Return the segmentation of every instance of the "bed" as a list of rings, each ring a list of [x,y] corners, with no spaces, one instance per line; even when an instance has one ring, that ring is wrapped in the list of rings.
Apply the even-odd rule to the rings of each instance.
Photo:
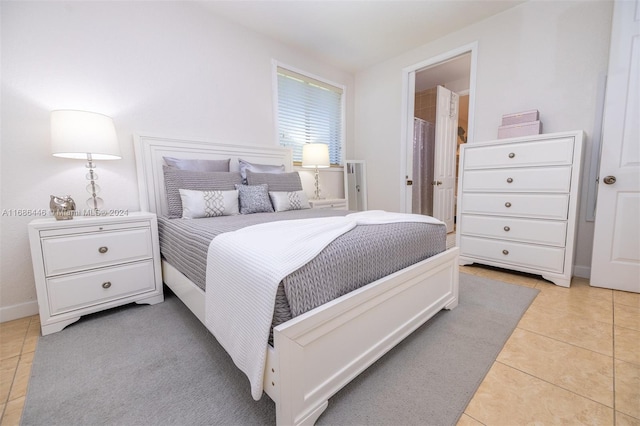
[[[283,322],[273,328],[272,345],[268,346],[261,385],[263,390],[276,403],[276,422],[281,425],[313,424],[327,407],[329,398],[413,331],[442,309],[454,309],[458,302],[458,249],[452,248],[411,265]],[[168,212],[163,170],[164,157],[217,160],[230,158],[231,170],[237,169],[237,158],[261,164],[284,165],[287,172],[292,170],[291,152],[284,148],[235,145],[175,139],[135,134],[134,140],[141,210],[157,213],[160,223]],[[185,304],[202,323],[206,324],[205,302],[206,294],[193,276],[189,278],[164,258],[162,263],[163,281]]]

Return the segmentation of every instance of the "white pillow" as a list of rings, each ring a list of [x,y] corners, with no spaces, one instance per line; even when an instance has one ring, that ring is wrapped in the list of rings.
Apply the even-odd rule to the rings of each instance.
[[[238,197],[238,190],[226,190],[200,191],[183,189],[179,189],[182,205],[182,218],[187,218],[191,219],[198,218],[235,215],[239,214]]]
[[[304,191],[300,190],[300,191],[289,192],[283,191],[270,191],[269,194],[272,204],[276,212],[294,210],[309,209],[310,207],[308,199]]]

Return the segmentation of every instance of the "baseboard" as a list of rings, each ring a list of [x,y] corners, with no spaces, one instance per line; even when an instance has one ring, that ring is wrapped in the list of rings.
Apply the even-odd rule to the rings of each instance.
[[[38,314],[38,305],[37,301],[33,301],[10,306],[0,307],[0,323],[9,321]]]
[[[574,265],[574,268],[573,275],[580,278],[590,279],[590,266],[586,266]]]

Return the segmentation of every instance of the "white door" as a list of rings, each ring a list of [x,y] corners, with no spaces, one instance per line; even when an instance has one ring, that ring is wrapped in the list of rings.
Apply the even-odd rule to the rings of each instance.
[[[446,224],[448,232],[453,232],[454,228],[455,204],[456,164],[457,136],[458,118],[459,96],[442,86],[437,86],[437,93],[434,167],[433,216]]]
[[[640,13],[640,0],[630,1],[615,1],[604,114],[602,144],[591,272],[590,285],[640,293]]]

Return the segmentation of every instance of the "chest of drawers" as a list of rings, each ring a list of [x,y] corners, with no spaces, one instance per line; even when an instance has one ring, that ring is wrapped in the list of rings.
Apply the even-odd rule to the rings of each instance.
[[[163,301],[163,296],[156,217],[148,213],[134,213],[127,216],[79,217],[66,221],[57,221],[52,218],[35,220],[29,224],[29,234],[42,333],[44,335],[59,331],[84,315],[131,302],[153,304]]]
[[[457,243],[460,248],[460,265],[479,263],[540,275],[558,285],[568,287],[571,281],[575,246],[576,228],[582,157],[583,131],[570,132],[531,136],[465,145],[461,145],[460,162],[461,169],[458,190]]]

